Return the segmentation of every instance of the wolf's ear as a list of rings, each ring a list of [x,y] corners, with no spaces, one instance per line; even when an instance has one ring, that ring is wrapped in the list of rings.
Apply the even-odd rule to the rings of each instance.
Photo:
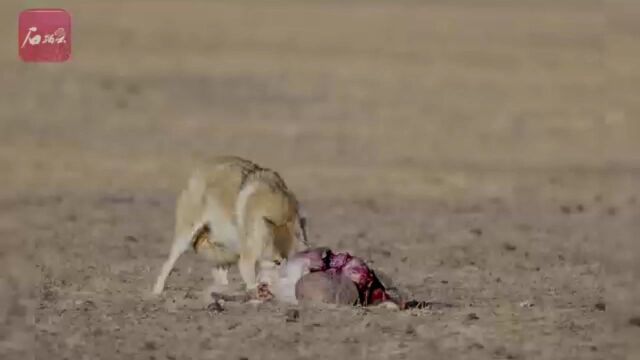
[[[276,226],[275,222],[268,218],[264,216],[263,217],[263,221],[264,219],[265,223],[271,227],[275,227]]]

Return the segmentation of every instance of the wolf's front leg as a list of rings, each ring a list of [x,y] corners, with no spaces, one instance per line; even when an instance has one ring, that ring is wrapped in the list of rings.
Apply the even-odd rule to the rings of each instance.
[[[228,276],[228,268],[226,267],[214,267],[212,270],[212,274],[214,281],[214,285],[222,287],[225,287],[229,285]]]
[[[209,301],[212,293],[221,294],[226,294],[229,292],[228,271],[228,267],[221,267],[217,266],[211,269],[213,280],[213,284],[208,287],[204,290],[203,296],[206,301]]]
[[[256,263],[257,261],[256,256],[246,253],[242,253],[240,257],[238,264],[239,271],[248,291],[253,291],[257,288],[256,275]]]

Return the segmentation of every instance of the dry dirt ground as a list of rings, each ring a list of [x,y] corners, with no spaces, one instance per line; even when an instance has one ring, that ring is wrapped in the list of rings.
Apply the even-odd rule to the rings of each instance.
[[[0,359],[509,359],[640,359],[640,244],[640,129],[639,6],[615,1],[336,1],[324,2],[300,1],[1,1],[0,8]],[[312,243],[353,251],[386,272],[416,298],[451,303],[450,308],[403,312],[353,308],[301,308],[297,321],[287,321],[285,305],[230,305],[221,313],[209,313],[200,293],[211,281],[206,262],[189,253],[182,258],[162,298],[147,296],[171,242],[174,199],[195,159],[223,153],[242,155],[281,171],[308,211]],[[59,65],[18,63],[16,52],[16,15],[26,6],[63,6],[74,15],[73,61]]]

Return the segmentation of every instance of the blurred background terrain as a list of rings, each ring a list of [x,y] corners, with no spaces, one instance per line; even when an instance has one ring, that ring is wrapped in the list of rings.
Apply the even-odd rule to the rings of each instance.
[[[639,356],[640,314],[640,101],[640,21],[640,6],[631,1],[442,0],[426,1],[1,1],[0,10],[0,358],[129,358],[304,359],[308,358],[435,359],[630,359]],[[309,215],[312,242],[353,251],[392,276],[415,297],[453,303],[454,308],[403,314],[355,309],[303,309],[297,323],[285,322],[281,306],[233,307],[213,317],[195,295],[210,282],[206,261],[185,255],[161,300],[146,297],[171,243],[174,199],[197,160],[216,154],[237,154],[278,170],[297,193]],[[63,7],[73,15],[72,61],[62,64],[23,64],[17,59],[16,21],[19,10],[32,7]]]

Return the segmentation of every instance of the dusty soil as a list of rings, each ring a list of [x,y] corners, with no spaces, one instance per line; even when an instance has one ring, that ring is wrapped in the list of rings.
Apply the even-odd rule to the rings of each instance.
[[[619,2],[561,1],[440,1],[416,2],[309,2],[117,1],[3,2],[0,6],[0,168],[0,358],[7,359],[342,359],[631,359],[640,356],[640,288],[640,125],[638,45],[640,7]],[[354,308],[301,308],[296,320],[286,306],[228,304],[222,313],[208,311],[201,293],[211,282],[207,262],[189,253],[181,260],[161,299],[147,295],[171,243],[174,199],[195,159],[223,153],[242,155],[279,170],[308,210],[311,242],[354,252],[391,276],[415,298],[449,303],[454,306],[407,312]],[[15,17],[22,5],[66,7],[74,16],[73,61],[60,65],[18,63],[15,51]]]

